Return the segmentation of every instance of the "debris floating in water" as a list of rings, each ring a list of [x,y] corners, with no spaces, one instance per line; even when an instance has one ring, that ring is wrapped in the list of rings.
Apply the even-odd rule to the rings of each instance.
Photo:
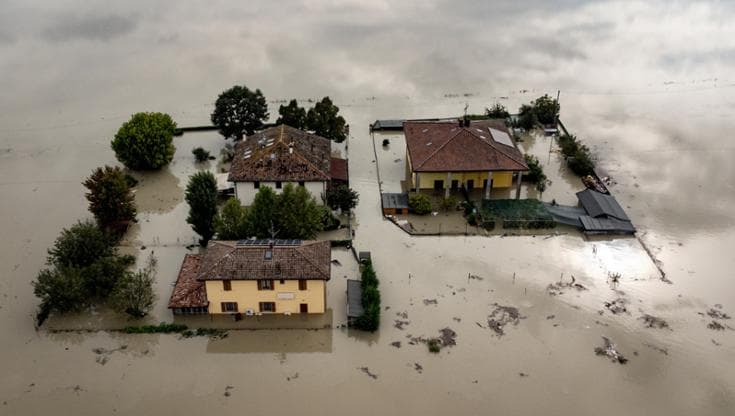
[[[504,327],[509,324],[517,325],[520,321],[520,319],[525,319],[525,317],[520,315],[519,311],[516,307],[499,305],[495,303],[495,308],[488,317],[488,327],[494,331],[500,338],[505,334]],[[478,326],[482,326],[478,324]]]
[[[660,329],[669,328],[669,324],[661,318],[647,314],[644,314],[640,319],[644,321],[644,325],[648,328],[655,328]]]
[[[359,367],[361,368],[357,368],[367,375],[373,379],[377,379],[378,377],[378,375],[370,372],[369,368],[367,367]]]
[[[607,337],[603,336],[602,338],[604,343],[603,347],[596,347],[594,350],[597,355],[603,355],[609,357],[613,362],[617,362],[621,364],[627,363],[628,359],[623,356],[617,349],[616,345]]]

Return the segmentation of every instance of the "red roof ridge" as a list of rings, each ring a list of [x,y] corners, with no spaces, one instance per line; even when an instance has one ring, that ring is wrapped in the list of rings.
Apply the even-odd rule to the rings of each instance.
[[[453,141],[453,140],[464,130],[460,128],[459,131],[452,136],[444,143],[440,146],[428,156],[423,160],[423,162],[416,168],[421,168],[426,162],[434,156],[449,143]]]

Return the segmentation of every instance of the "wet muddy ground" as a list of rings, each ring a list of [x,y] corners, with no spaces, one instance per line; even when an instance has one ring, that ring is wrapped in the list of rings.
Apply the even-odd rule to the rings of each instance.
[[[193,7],[177,9],[174,14],[133,15],[130,10],[89,10],[86,19],[101,16],[117,23],[118,32],[94,32],[109,25],[82,24],[67,16],[27,15],[24,8],[9,6],[6,16],[33,21],[40,35],[6,22],[13,34],[0,31],[4,96],[0,99],[0,331],[0,414],[37,414],[60,410],[79,415],[199,413],[252,414],[417,414],[572,414],[727,415],[735,408],[735,342],[733,269],[735,182],[730,114],[735,106],[731,85],[732,65],[681,47],[731,38],[719,23],[735,15],[727,6],[579,5],[537,12],[508,8],[502,20],[533,23],[546,38],[565,38],[582,50],[547,44],[536,51],[537,40],[512,44],[506,50],[530,50],[513,58],[511,67],[477,56],[483,65],[451,66],[462,47],[487,47],[501,21],[469,24],[487,37],[452,31],[435,40],[451,51],[399,56],[375,57],[370,45],[405,41],[402,51],[422,51],[423,42],[385,25],[397,11],[352,2],[339,11],[312,5],[297,22],[263,5],[250,29],[241,23],[253,11],[233,10],[219,16]],[[351,184],[361,194],[355,221],[357,249],[371,251],[381,286],[383,312],[380,332],[367,334],[344,328],[343,276],[353,267],[346,252],[336,251],[329,291],[332,329],[230,330],[225,338],[124,334],[93,329],[118,327],[128,321],[105,312],[51,319],[49,327],[36,331],[32,323],[36,305],[30,284],[45,260],[45,252],[61,228],[88,216],[80,182],[98,165],[115,162],[108,141],[131,112],[150,109],[170,112],[181,125],[205,123],[215,94],[235,82],[261,87],[271,99],[333,95],[352,129],[349,144]],[[368,124],[378,118],[427,117],[476,112],[498,100],[510,108],[562,87],[562,117],[567,127],[586,141],[616,182],[612,189],[640,231],[638,239],[585,238],[575,232],[547,238],[527,236],[411,237],[381,217],[378,181]],[[196,238],[187,223],[183,191],[189,174],[217,166],[196,165],[190,151],[196,144],[215,154],[226,143],[214,132],[177,137],[175,162],[161,172],[142,174],[137,196],[140,223],[129,233],[124,249],[143,259],[152,249],[160,259],[156,288],[160,297],[150,321],[174,319],[164,307],[183,255]],[[538,155],[553,183],[542,199],[572,204],[578,184],[540,141],[524,141],[524,149]],[[484,11],[453,4],[420,11],[428,23],[447,18],[464,28]],[[312,50],[340,62],[329,70],[301,53],[303,38],[320,39],[331,47]],[[423,341],[447,335],[457,343],[431,353]],[[413,30],[433,39],[436,25],[410,22]],[[694,30],[672,45],[668,40],[685,21]],[[643,56],[664,49],[678,53],[653,62]],[[360,15],[365,27],[359,30],[338,23]],[[610,56],[637,54],[638,58],[610,64]],[[614,350],[628,360],[624,366],[610,362]],[[139,47],[151,57],[144,70],[140,67]],[[51,332],[51,325],[91,331]],[[517,43],[527,33],[509,32]],[[649,33],[641,43],[630,34]],[[244,59],[246,49],[262,59]],[[660,281],[659,266],[672,284]],[[271,14],[287,20],[272,25]],[[209,50],[216,39],[224,46]]]

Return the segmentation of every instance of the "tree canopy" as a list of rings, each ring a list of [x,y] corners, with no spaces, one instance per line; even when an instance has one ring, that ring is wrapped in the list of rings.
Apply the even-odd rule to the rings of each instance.
[[[305,109],[299,106],[296,99],[292,99],[287,106],[281,105],[279,108],[279,117],[276,122],[276,124],[284,124],[299,129],[305,129],[306,127],[307,113]]]
[[[311,239],[315,237],[317,232],[322,229],[323,213],[313,196],[302,186],[295,186],[290,183],[285,185],[281,194],[277,196],[275,207],[276,209],[274,225],[278,231],[278,238],[295,239]]]
[[[137,170],[149,170],[158,169],[166,165],[172,160],[175,150],[173,143],[173,136],[177,125],[168,114],[153,112],[141,112],[133,115],[130,120],[126,122],[120,127],[111,144],[118,160],[130,169]]]
[[[218,214],[216,215],[214,225],[217,238],[223,240],[234,240],[246,238],[250,236],[250,225],[248,215],[249,213],[247,208],[242,206],[240,202],[237,198],[230,198],[224,205]]]
[[[89,203],[89,209],[96,219],[100,227],[104,229],[111,229],[114,224],[134,220],[136,215],[136,209],[134,198],[124,172],[120,167],[103,166],[95,169],[90,177],[82,183],[89,191],[85,195]]]
[[[191,224],[194,231],[201,236],[200,245],[206,246],[214,234],[214,218],[217,213],[217,186],[215,177],[210,171],[202,171],[191,176],[185,192],[185,198],[190,207],[187,223]]]
[[[41,271],[33,283],[34,293],[41,301],[37,319],[39,326],[52,311],[61,313],[81,310],[96,301],[104,301],[109,296],[134,260],[133,256],[118,256],[114,245],[116,240],[100,229],[91,221],[77,223],[68,229],[64,229],[49,251],[47,262],[50,267]]]
[[[560,106],[557,100],[551,98],[547,93],[532,102],[532,105],[538,121],[543,124],[555,124],[560,110]]]
[[[157,269],[157,260],[152,251],[143,269],[132,273],[131,272],[125,273],[119,281],[111,295],[110,300],[113,307],[116,311],[126,313],[137,318],[141,318],[148,314],[153,307],[156,297],[152,287]]]
[[[221,93],[218,97],[215,104],[215,108],[211,116],[212,123],[219,128],[221,134],[226,138],[233,138],[236,140],[242,140],[243,136],[253,134],[255,130],[259,129],[269,117],[268,109],[266,100],[262,92],[258,88],[254,92],[244,85],[241,86],[237,85]]]
[[[340,185],[329,189],[328,189],[325,195],[327,205],[334,210],[339,209],[344,213],[349,213],[352,208],[356,207],[359,199],[359,193],[344,185]]]
[[[338,114],[339,108],[333,104],[329,97],[324,97],[321,101],[317,102],[314,107],[308,110],[306,121],[306,125],[308,129],[312,130],[319,135],[339,143],[345,140],[347,136],[345,119]]]
[[[488,118],[495,119],[507,119],[510,115],[506,108],[500,103],[496,103],[492,108],[486,108],[486,114]]]

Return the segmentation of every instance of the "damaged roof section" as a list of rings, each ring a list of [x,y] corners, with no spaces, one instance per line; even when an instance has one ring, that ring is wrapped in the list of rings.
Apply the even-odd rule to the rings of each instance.
[[[331,142],[326,138],[285,125],[279,125],[261,131],[247,137],[242,141],[236,144],[229,177],[229,181],[236,182],[267,181],[328,181],[331,177]]]
[[[424,172],[468,171],[527,171],[528,167],[522,154],[513,140],[503,120],[491,120],[472,121],[467,125],[458,120],[432,122],[410,121],[404,124],[405,137],[413,171]]]
[[[199,281],[212,280],[246,280],[269,279],[300,280],[329,280],[331,268],[331,249],[329,241],[274,240],[243,240],[241,241],[211,241],[205,253],[202,258],[197,277]]]

